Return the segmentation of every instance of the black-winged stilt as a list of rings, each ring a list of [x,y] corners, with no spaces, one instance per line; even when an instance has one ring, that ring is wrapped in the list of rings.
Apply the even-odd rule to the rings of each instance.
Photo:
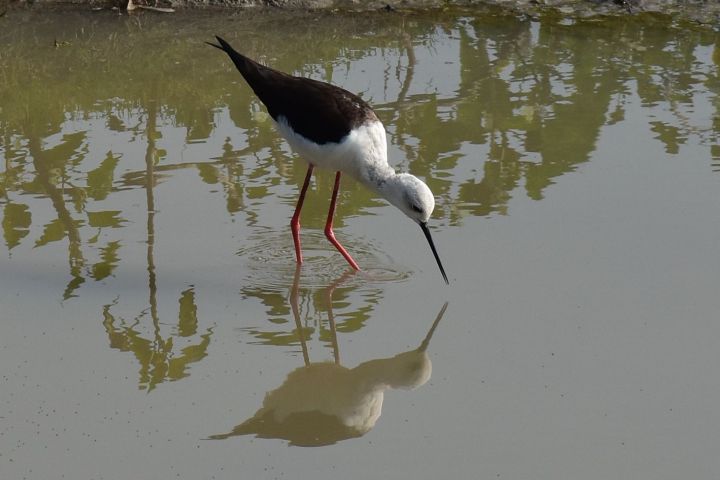
[[[355,94],[328,83],[290,75],[262,65],[236,51],[224,39],[215,36],[219,44],[207,43],[226,52],[246,81],[268,110],[280,133],[295,151],[308,162],[308,169],[291,223],[297,263],[303,263],[299,233],[300,229],[299,217],[314,167],[336,170],[334,188],[324,234],[355,270],[361,269],[335,237],[333,230],[333,221],[341,175],[345,173],[379,194],[417,223],[427,239],[445,282],[449,283],[427,225],[435,204],[434,196],[427,185],[416,177],[406,173],[396,173],[387,161],[387,143],[384,127],[370,106]]]

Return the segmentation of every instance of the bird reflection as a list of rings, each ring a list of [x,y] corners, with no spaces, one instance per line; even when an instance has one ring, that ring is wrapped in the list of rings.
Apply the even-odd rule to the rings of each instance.
[[[344,440],[362,436],[373,428],[381,414],[384,392],[389,389],[414,389],[426,383],[431,375],[432,366],[427,351],[430,340],[449,304],[444,304],[426,336],[418,348],[389,357],[369,360],[353,368],[342,366],[339,360],[339,351],[331,302],[328,307],[335,357],[335,362],[310,362],[305,340],[301,337],[301,343],[305,365],[290,372],[282,385],[266,394],[261,408],[250,418],[238,425],[229,432],[208,437],[217,440],[243,435],[254,435],[260,438],[274,438],[287,440],[291,445],[311,447],[329,445]],[[296,278],[290,300],[294,318],[300,329],[296,273]],[[342,277],[327,288],[328,297],[331,301],[332,290],[343,281]]]

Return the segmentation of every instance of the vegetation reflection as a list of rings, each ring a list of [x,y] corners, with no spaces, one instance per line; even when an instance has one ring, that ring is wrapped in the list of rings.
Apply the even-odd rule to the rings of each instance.
[[[287,295],[280,289],[260,288],[245,286],[242,290],[243,298],[257,298],[266,308],[268,323],[260,327],[256,326],[243,327],[242,331],[252,338],[250,343],[262,345],[289,346],[304,342],[316,334],[321,342],[334,349],[336,339],[336,330],[346,334],[360,330],[371,317],[382,296],[383,290],[379,285],[366,284],[360,289],[356,286],[347,284],[349,280],[356,276],[356,271],[348,270],[323,289],[308,288],[300,288],[300,270],[296,268],[289,296],[290,301],[288,309]],[[359,306],[352,301],[352,296],[361,296],[365,305]],[[287,329],[289,316],[294,319],[291,330]],[[307,306],[304,316],[299,311],[299,305]],[[338,321],[334,320],[336,311],[340,311]],[[334,309],[328,310],[326,306],[332,302]],[[322,318],[321,314],[327,310],[327,318]]]
[[[359,19],[309,17],[306,23],[282,15],[254,17],[253,26],[235,18],[231,29],[249,55],[271,59],[274,67],[344,84],[348,78],[366,78],[372,88],[365,92],[390,130],[390,143],[407,158],[394,160],[425,179],[439,196],[437,218],[453,227],[465,217],[508,213],[508,201],[522,188],[530,199],[542,199],[549,185],[591,158],[603,128],[625,122],[627,99],[636,94],[647,111],[649,132],[674,156],[693,135],[707,148],[713,165],[720,163],[720,123],[700,112],[707,104],[718,118],[718,37],[708,29],[676,27],[652,16],[568,22],[550,17],[537,21],[485,10],[444,14],[439,17],[372,15]],[[122,19],[100,16],[33,25],[8,26],[0,39],[0,159],[0,199],[5,249],[18,252],[24,244],[43,248],[64,241],[70,278],[61,296],[71,299],[86,280],[111,280],[128,240],[122,231],[131,222],[132,211],[120,193],[145,189],[146,167],[137,162],[132,143],[156,135],[152,161],[155,182],[171,178],[183,169],[195,169],[202,184],[219,186],[228,216],[242,214],[248,227],[255,225],[264,199],[296,186],[303,177],[249,89],[236,86],[231,68],[202,49],[207,30],[230,29],[219,20],[201,17],[182,40],[165,42],[174,20],[146,25],[141,17]],[[354,201],[343,205],[345,219],[368,212],[380,203],[367,192],[351,183],[344,188]],[[176,135],[183,134],[186,150],[222,135],[222,146],[216,150],[201,149],[188,160],[181,160]],[[285,50],[269,32],[281,27],[292,33],[297,45],[313,45],[306,49]],[[321,198],[309,201],[307,225],[322,222]],[[444,73],[428,70],[438,55],[447,64]],[[53,48],[55,39],[72,38],[69,47]],[[319,42],[341,32],[345,42]],[[369,64],[370,73],[359,74]]]
[[[248,88],[240,86],[234,69],[207,51],[208,32],[233,32],[226,37],[249,54],[283,70],[333,82],[360,93],[373,104],[389,131],[391,162],[422,177],[438,196],[435,223],[453,229],[470,218],[508,214],[514,195],[541,201],[551,185],[593,158],[605,128],[634,128],[643,147],[658,141],[667,154],[689,163],[699,157],[682,155],[687,144],[699,147],[708,170],[720,170],[720,44],[716,32],[651,16],[577,20],[519,17],[491,9],[434,14],[341,16],[264,14],[226,19],[197,14],[190,23],[180,15],[160,22],[98,14],[92,17],[67,14],[45,22],[6,22],[0,34],[0,221],[6,257],[1,264],[61,266],[67,277],[56,291],[65,302],[98,285],[103,292],[102,320],[111,348],[131,354],[139,364],[139,388],[151,391],[163,382],[187,377],[190,365],[206,357],[214,329],[199,327],[195,281],[188,278],[170,296],[177,304],[172,320],[162,319],[158,304],[158,258],[199,218],[226,219],[237,228],[238,238],[227,235],[219,243],[226,257],[248,257],[247,239],[264,238],[277,230],[277,223],[268,226],[268,209],[279,202],[293,204],[304,173]],[[320,371],[349,378],[399,360],[375,360],[352,369],[340,366],[337,333],[361,330],[383,294],[381,288],[362,293],[340,281],[323,291],[303,289],[294,292],[288,308],[284,280],[270,285],[251,280],[240,287],[242,297],[263,303],[269,323],[243,330],[256,344],[303,346],[305,366],[270,396],[258,416],[226,435],[247,433],[285,438],[299,445],[316,440],[286,435],[266,417],[294,381]],[[352,182],[342,185],[347,198],[336,228],[355,216],[372,215],[382,202]],[[148,294],[142,303],[121,311],[123,285],[134,283],[120,272],[141,260]],[[308,197],[302,223],[311,229],[323,226],[330,183],[318,181],[319,194]],[[334,437],[318,435],[324,443],[365,432],[375,424],[371,414],[358,423],[340,421]],[[336,354],[335,364],[312,365],[306,343],[313,334]],[[207,192],[193,208],[181,211],[173,202],[190,190]],[[164,211],[157,209],[160,185],[166,185]],[[293,40],[294,49],[277,40],[277,30]],[[166,218],[182,218],[188,225],[167,226]],[[355,309],[351,297],[363,294],[364,306]],[[303,318],[297,305],[313,305]],[[327,320],[307,314],[328,311]],[[180,264],[186,260],[181,256],[168,260]],[[70,45],[55,48],[55,39]],[[208,248],[201,240],[194,251]],[[174,35],[181,24],[184,36]]]
[[[178,321],[174,333],[163,337],[158,309],[157,294],[157,280],[154,254],[155,240],[155,209],[154,188],[156,183],[155,164],[157,155],[156,140],[159,136],[156,127],[157,108],[155,102],[149,102],[147,129],[147,146],[145,158],[146,169],[145,174],[146,209],[147,213],[146,230],[148,289],[148,308],[144,310],[129,323],[117,318],[110,310],[117,302],[103,306],[103,323],[109,339],[110,347],[125,352],[133,353],[140,365],[139,376],[139,388],[151,391],[160,383],[166,380],[177,380],[188,375],[187,368],[191,363],[197,362],[206,356],[213,330],[209,328],[202,334],[198,334],[197,307],[195,301],[195,293],[192,287],[182,292],[178,301],[179,305]],[[149,315],[152,326],[152,336],[147,338],[142,335],[141,321]],[[177,339],[182,340],[184,345],[178,354],[174,348]]]

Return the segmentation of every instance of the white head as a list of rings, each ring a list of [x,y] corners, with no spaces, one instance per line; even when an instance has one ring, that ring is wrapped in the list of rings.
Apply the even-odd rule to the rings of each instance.
[[[434,197],[430,189],[425,183],[413,175],[405,173],[402,173],[388,179],[386,188],[387,200],[413,220],[418,223],[426,223],[429,219],[434,209],[435,203]]]
[[[379,188],[385,198],[414,221],[419,224],[429,243],[444,279],[448,283],[447,277],[441,262],[428,228],[427,222],[431,216],[435,206],[434,196],[428,186],[422,181],[413,175],[405,173],[400,173],[387,178],[384,185]]]

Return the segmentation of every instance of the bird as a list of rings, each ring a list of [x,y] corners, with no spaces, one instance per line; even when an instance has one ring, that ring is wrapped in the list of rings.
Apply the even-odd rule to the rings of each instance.
[[[300,214],[308,187],[315,167],[336,171],[334,186],[324,232],[326,237],[354,270],[360,271],[359,265],[335,237],[333,223],[341,177],[344,173],[381,196],[419,225],[430,246],[445,283],[450,284],[427,224],[435,207],[435,199],[430,189],[422,180],[408,173],[398,173],[388,164],[386,132],[384,126],[368,103],[355,94],[332,84],[304,77],[295,76],[270,68],[240,53],[221,37],[216,36],[217,43],[205,42],[225,52],[253,91],[267,109],[278,130],[294,151],[308,163],[307,171],[291,221],[291,227],[297,263],[302,265],[303,259],[300,237]]]

